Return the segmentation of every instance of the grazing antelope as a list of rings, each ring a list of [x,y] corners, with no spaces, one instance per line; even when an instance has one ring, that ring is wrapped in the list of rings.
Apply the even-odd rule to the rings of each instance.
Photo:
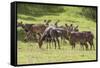
[[[70,44],[72,45],[72,49],[75,48],[77,42],[79,42],[82,48],[84,48],[84,44],[87,51],[88,49],[88,44],[86,43],[89,43],[91,48],[90,48],[91,50],[93,46],[94,49],[93,38],[94,40],[94,34],[93,36],[92,32],[88,31],[85,31],[81,32],[71,32],[70,37]]]
[[[45,19],[46,23],[47,24],[42,24],[32,25],[29,31],[29,34],[33,33],[38,34],[40,40],[41,36],[41,35],[45,30],[48,26],[51,21],[51,20],[46,21]]]
[[[46,21],[45,19],[44,22],[46,24],[22,24],[22,22],[17,24],[18,28],[20,26],[24,29],[26,36],[25,37],[25,41],[26,41],[32,37],[32,32],[33,34],[34,32],[35,38],[37,33],[40,39],[41,36],[41,32],[42,34],[46,28],[47,26],[48,28],[48,26],[51,21],[51,20]]]
[[[34,37],[33,36],[34,35],[35,38],[35,34],[29,34],[31,35],[30,37],[28,34],[29,29],[30,30],[32,25],[35,25],[33,24],[23,24],[22,20],[20,23],[17,23],[17,27],[22,27],[24,30],[26,36],[25,37],[24,41],[26,41],[26,38],[29,40]]]
[[[82,31],[82,34],[83,32],[86,39],[86,42],[89,43],[91,51],[93,49],[95,49],[93,41],[94,37],[93,33],[90,31]]]
[[[39,41],[39,48],[41,48],[43,44],[43,41],[47,40],[49,42],[53,41],[55,45],[55,50],[58,42],[58,47],[60,50],[60,46],[58,37],[58,33],[55,29],[55,27],[48,26],[50,27],[46,28],[46,29],[43,34],[40,40]]]

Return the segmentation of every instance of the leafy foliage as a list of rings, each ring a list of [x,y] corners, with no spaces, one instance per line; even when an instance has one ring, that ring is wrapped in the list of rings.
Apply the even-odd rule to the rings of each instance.
[[[76,16],[80,15],[86,17],[88,19],[93,19],[91,20],[96,21],[96,16],[97,18],[96,13],[97,12],[96,9],[98,8],[94,7],[77,7],[67,6],[63,6],[49,5],[45,5],[39,4],[41,5],[37,4],[20,4],[20,2],[17,6],[17,10],[18,14],[26,15],[35,17],[39,17],[48,15],[52,15],[59,16],[59,14],[64,13],[69,13],[65,15],[69,16],[67,15],[72,14],[74,14]]]
[[[50,15],[54,15],[58,13],[64,12],[64,10],[62,6],[58,6],[50,5],[44,5],[30,4],[18,4],[17,12],[20,14],[30,15],[37,16]]]
[[[91,7],[83,7],[82,10],[82,14],[86,17],[94,20],[95,22],[96,20],[96,16],[97,18],[96,14],[97,10],[96,12],[97,8]]]

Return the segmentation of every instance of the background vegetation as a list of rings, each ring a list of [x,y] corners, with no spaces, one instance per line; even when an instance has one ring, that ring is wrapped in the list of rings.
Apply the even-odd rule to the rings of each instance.
[[[96,49],[96,16],[97,18],[96,13],[96,9],[95,7],[91,8],[93,7],[80,7],[66,6],[62,6],[48,5],[44,5],[28,4],[23,4],[19,3],[17,6],[17,18],[18,18],[17,20],[18,22],[23,21],[23,23],[27,23],[31,24],[32,23],[36,24],[43,23],[44,18],[45,19],[47,20],[51,19],[52,20],[51,24],[53,24],[58,20],[60,20],[59,25],[64,25],[65,23],[70,24],[79,25],[80,32],[81,31],[89,31],[93,32],[93,33],[95,37],[94,41],[95,47]],[[69,42],[61,44],[61,50],[57,49],[55,50],[53,45],[51,49],[46,49],[46,47],[47,43],[45,42],[43,46],[43,48],[41,51],[38,47],[38,45],[37,43],[33,41],[25,43],[24,40],[23,42],[25,36],[24,32],[22,28],[18,28],[17,32],[18,38],[18,49],[17,47],[18,55],[18,64],[28,64],[39,63],[62,62],[78,61],[89,60],[95,60],[96,58],[96,50],[88,51],[84,51],[80,49],[80,45],[79,44],[75,45],[77,46],[75,50],[72,50],[70,45]]]

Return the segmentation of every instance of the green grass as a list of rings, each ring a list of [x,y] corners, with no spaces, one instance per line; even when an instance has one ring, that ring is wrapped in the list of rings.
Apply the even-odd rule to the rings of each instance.
[[[72,50],[70,45],[68,44],[64,44],[61,46],[61,50],[57,49],[55,49],[53,45],[51,48],[52,49],[46,49],[46,44],[43,45],[42,49],[40,49],[38,48],[38,44],[37,43],[33,43],[27,42],[29,43],[24,43],[20,41],[18,43],[18,57],[17,55],[18,59],[18,64],[31,64],[44,63],[59,62],[63,62],[78,61],[82,61],[91,60],[95,60],[96,58],[96,51],[95,50],[89,51],[91,50],[87,51],[83,50],[80,49],[80,45],[77,45],[75,49],[73,50]]]
[[[70,46],[69,42],[61,44],[61,50],[57,49],[56,48],[55,50],[53,45],[51,49],[46,49],[47,44],[48,43],[44,42],[42,49],[39,49],[38,45],[37,43],[33,41],[29,42],[26,42],[26,43],[23,41],[25,36],[24,32],[22,28],[18,28],[18,40],[17,44],[18,42],[17,48],[18,46],[17,50],[18,56],[17,54],[18,61],[17,59],[19,65],[20,64],[30,64],[45,63],[60,62],[64,62],[79,61],[92,60],[96,60],[96,50],[97,49],[93,50],[88,50],[90,51],[82,50],[81,51],[80,46],[81,45],[77,44],[75,49],[73,51],[71,48],[71,44]],[[45,15],[37,17],[35,16],[30,15],[26,14],[28,15],[18,13],[18,18],[17,20],[18,22],[23,21],[23,23],[27,23],[29,24],[33,23],[36,24],[43,23],[44,18],[45,19],[49,20],[50,19],[52,20],[51,24],[53,24],[58,20],[60,20],[59,25],[64,25],[65,23],[69,24],[73,23],[75,26],[78,25],[79,25],[80,32],[81,31],[90,31],[94,34],[95,38],[94,40],[95,48],[96,48],[96,21],[95,23],[93,20],[86,18],[78,13],[82,12],[80,8],[74,7],[69,7],[65,8],[64,6],[65,12],[60,13],[57,15]]]

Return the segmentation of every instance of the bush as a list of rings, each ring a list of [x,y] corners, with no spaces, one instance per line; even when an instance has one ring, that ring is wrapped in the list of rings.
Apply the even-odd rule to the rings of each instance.
[[[91,20],[96,21],[96,16],[97,18],[96,13],[97,8],[93,7],[89,8],[91,7],[83,7],[82,10],[82,15],[83,15],[88,18],[93,19]]]

